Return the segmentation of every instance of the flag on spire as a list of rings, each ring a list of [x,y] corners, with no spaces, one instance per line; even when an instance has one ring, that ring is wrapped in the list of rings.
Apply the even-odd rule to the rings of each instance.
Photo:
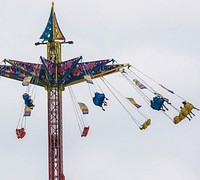
[[[43,39],[43,41],[61,40],[65,40],[65,38],[60,29],[57,21],[55,12],[54,11],[54,2],[52,2],[52,6],[50,16],[45,29],[43,33],[40,38],[41,39]]]

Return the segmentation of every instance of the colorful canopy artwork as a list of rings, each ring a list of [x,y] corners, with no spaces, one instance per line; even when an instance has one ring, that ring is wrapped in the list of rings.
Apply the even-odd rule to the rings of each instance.
[[[44,58],[45,57],[40,57],[42,64],[30,63],[8,59],[3,60],[7,65],[0,65],[0,75],[8,78],[17,80],[23,82],[28,77],[32,77],[30,83],[44,87],[54,86],[56,85],[65,87],[74,84],[86,81],[85,76],[87,72],[91,72],[92,79],[111,74],[117,72],[126,65],[122,64],[113,64],[114,60],[112,59],[99,60],[95,61],[83,62],[79,63],[80,60],[82,60],[82,56],[58,63],[51,62],[51,61]],[[56,71],[57,73],[57,79],[56,76]]]

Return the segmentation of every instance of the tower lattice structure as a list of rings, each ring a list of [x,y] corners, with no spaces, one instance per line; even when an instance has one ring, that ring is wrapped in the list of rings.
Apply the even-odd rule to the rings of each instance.
[[[48,102],[48,164],[49,180],[65,180],[64,172],[63,167],[63,130],[62,107],[62,93],[65,89],[65,87],[69,86],[86,81],[84,77],[88,73],[86,72],[91,72],[92,78],[96,78],[100,77],[117,72],[126,65],[124,64],[115,64],[113,59],[107,59],[94,61],[82,62],[82,57],[77,57],[64,61],[61,60],[61,52],[62,44],[73,44],[73,41],[67,41],[62,33],[57,21],[55,12],[54,11],[54,3],[52,3],[50,15],[48,22],[44,31],[40,38],[43,41],[35,43],[35,45],[47,45],[47,58],[40,57],[42,63],[32,63],[9,59],[4,59],[5,65],[0,65],[0,76],[16,80],[22,82],[27,76],[31,77],[30,83],[37,86],[43,87],[47,92]]]

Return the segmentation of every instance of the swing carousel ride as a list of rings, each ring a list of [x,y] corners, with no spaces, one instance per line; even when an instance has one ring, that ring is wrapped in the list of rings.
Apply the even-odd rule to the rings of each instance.
[[[195,109],[199,111],[199,109],[171,90],[167,88],[129,64],[119,64],[113,59],[107,59],[84,62],[82,56],[64,61],[61,60],[61,46],[64,44],[73,44],[73,41],[66,41],[66,40],[58,24],[54,10],[54,1],[52,4],[50,15],[45,29],[40,38],[41,42],[34,43],[36,46],[41,45],[47,45],[47,57],[40,57],[40,63],[31,63],[9,59],[2,60],[4,64],[0,65],[0,76],[16,80],[21,81],[23,86],[26,86],[26,91],[22,96],[22,100],[24,101],[23,110],[16,129],[16,134],[18,139],[23,139],[26,134],[26,130],[25,126],[26,122],[26,118],[30,118],[32,111],[34,111],[35,89],[36,86],[44,87],[47,92],[48,102],[48,164],[49,180],[64,180],[65,178],[63,171],[63,149],[62,104],[62,94],[66,87],[68,88],[77,119],[81,137],[87,137],[90,127],[86,121],[85,116],[89,115],[89,110],[86,104],[78,101],[74,92],[72,86],[79,83],[85,82],[88,86],[93,104],[99,107],[104,111],[108,105],[108,98],[100,87],[97,89],[95,81],[96,78],[100,79],[102,83],[111,93],[121,105],[124,110],[129,114],[134,123],[138,126],[139,130],[145,130],[151,123],[151,119],[141,110],[142,105],[138,104],[133,97],[127,97],[117,90],[118,89],[103,76],[106,76],[115,73],[120,73],[121,77],[130,84],[131,87],[143,98],[144,102],[148,105],[150,110],[161,112],[169,118],[175,125],[186,119],[190,120],[194,115],[193,110]],[[156,86],[177,97],[180,101],[180,107],[178,108],[170,101],[168,97],[155,90],[154,87],[147,83],[144,77],[152,81]],[[135,118],[128,105],[141,115],[141,119],[139,120]],[[168,113],[169,109],[173,109],[174,113],[172,118]],[[142,79],[140,75],[144,76]]]

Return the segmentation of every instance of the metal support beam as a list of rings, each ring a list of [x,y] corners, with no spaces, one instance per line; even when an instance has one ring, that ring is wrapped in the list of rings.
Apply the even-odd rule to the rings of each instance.
[[[56,87],[49,90],[48,91],[48,144],[49,150],[48,154],[49,158],[49,180],[64,180],[63,167],[63,146],[62,127],[62,91],[58,90],[60,89]]]
[[[63,148],[62,117],[62,93],[61,89],[58,85],[58,71],[57,64],[62,61],[61,60],[61,46],[60,42],[51,41],[53,42],[47,42],[47,57],[51,62],[56,63],[55,74],[54,78],[55,86],[52,87],[50,83],[49,82],[49,87],[47,88],[48,100],[48,146],[49,170],[49,180],[65,180],[65,178],[63,172]]]

